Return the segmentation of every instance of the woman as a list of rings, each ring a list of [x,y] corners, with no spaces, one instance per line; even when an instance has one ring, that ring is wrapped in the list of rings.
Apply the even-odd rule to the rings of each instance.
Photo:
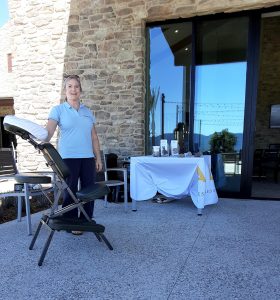
[[[58,125],[60,132],[58,150],[65,163],[68,167],[70,171],[70,176],[65,180],[74,194],[76,194],[78,186],[78,181],[80,178],[81,188],[87,187],[95,182],[96,173],[102,169],[102,164],[100,154],[100,146],[99,141],[95,127],[95,118],[90,110],[80,102],[80,97],[82,89],[79,76],[75,75],[70,75],[65,79],[64,86],[66,97],[65,102],[52,108],[49,115],[47,125],[48,135],[47,142],[51,139]],[[62,208],[74,202],[66,190],[63,199]],[[93,215],[93,201],[84,205],[85,210],[90,217]],[[78,209],[63,214],[68,217],[78,217]],[[83,234],[81,232],[74,231],[73,234]],[[80,218],[85,218],[81,212]]]

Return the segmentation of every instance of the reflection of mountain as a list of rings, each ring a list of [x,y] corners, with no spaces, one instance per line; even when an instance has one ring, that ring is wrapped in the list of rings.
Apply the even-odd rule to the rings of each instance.
[[[165,136],[165,140],[166,138],[169,145],[170,143],[170,141],[175,139],[174,134],[175,133],[166,133]],[[160,140],[162,139],[161,136],[156,136],[155,139],[155,145],[159,146],[160,144]]]
[[[211,137],[211,135],[207,136],[201,135],[200,140],[200,145],[199,150],[204,151],[208,151],[210,148],[209,142]],[[237,141],[235,146],[235,150],[238,151],[241,149],[242,149],[242,144],[243,134],[241,133],[236,133],[235,136],[237,137]],[[165,136],[165,140],[166,138],[169,144],[172,139],[174,139],[174,133],[166,133]],[[155,145],[160,145],[161,136],[156,136],[155,139]],[[198,141],[199,139],[198,135],[194,135],[194,141]]]

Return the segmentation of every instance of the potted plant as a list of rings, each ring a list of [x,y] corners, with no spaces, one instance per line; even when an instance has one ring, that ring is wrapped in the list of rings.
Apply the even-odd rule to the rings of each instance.
[[[210,146],[210,149],[212,153],[223,153],[234,152],[234,147],[236,143],[237,139],[235,135],[232,133],[227,130],[229,129],[224,129],[220,132],[214,132],[214,133],[211,137],[209,142]]]

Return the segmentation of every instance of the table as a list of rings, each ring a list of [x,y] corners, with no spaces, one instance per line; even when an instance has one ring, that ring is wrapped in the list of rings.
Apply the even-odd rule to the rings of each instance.
[[[130,193],[132,200],[132,209],[136,211],[136,201],[148,200],[155,196],[157,191],[167,197],[178,199],[183,198],[190,195],[194,204],[198,210],[198,214],[202,214],[202,209],[207,205],[218,203],[218,198],[211,171],[211,155],[206,155],[201,157],[159,157],[147,156],[131,157],[130,172]]]

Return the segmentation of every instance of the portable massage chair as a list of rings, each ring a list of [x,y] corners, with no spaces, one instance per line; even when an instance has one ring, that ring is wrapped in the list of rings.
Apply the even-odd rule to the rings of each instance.
[[[6,130],[22,138],[27,141],[42,153],[47,162],[47,164],[54,172],[56,179],[54,183],[56,192],[52,202],[46,194],[47,199],[52,203],[50,212],[42,216],[30,245],[28,249],[32,250],[42,226],[46,227],[50,231],[38,262],[41,267],[55,231],[78,231],[93,232],[100,242],[104,241],[109,249],[114,250],[104,234],[105,227],[95,222],[84,210],[83,205],[88,202],[103,198],[111,191],[105,184],[98,183],[78,191],[75,196],[65,181],[69,174],[69,170],[60,155],[51,143],[41,141],[46,139],[48,133],[46,129],[31,121],[13,116],[6,116],[3,123]],[[20,173],[15,176],[15,180],[19,183],[27,183],[31,184],[46,183],[50,183],[52,179],[48,176],[44,176],[34,173]],[[67,206],[60,209],[58,203],[63,190],[67,190],[73,200],[73,204]],[[77,208],[84,214],[87,221],[82,220],[78,218],[66,218],[62,214]]]

